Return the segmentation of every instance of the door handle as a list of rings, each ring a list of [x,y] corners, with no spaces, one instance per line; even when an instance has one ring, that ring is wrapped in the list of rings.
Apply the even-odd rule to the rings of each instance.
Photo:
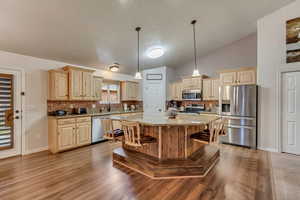
[[[254,127],[246,126],[230,125],[229,126],[225,126],[225,127],[230,128],[234,128],[241,129],[239,128],[252,129],[250,130],[256,129]]]
[[[20,117],[18,116],[16,116],[15,119],[20,119]]]

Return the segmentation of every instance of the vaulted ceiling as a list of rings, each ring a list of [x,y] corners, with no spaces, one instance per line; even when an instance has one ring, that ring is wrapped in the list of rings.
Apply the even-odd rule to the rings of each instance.
[[[197,19],[197,38],[198,56],[204,55],[216,49],[240,39],[256,31],[256,21],[261,17],[293,1],[294,0],[253,0],[249,1],[235,0],[50,0],[46,1],[40,0],[2,0],[0,8],[0,49],[3,50],[26,55],[105,69],[111,63],[118,62],[122,65],[120,71],[126,73],[133,73],[136,68],[136,33],[133,29],[137,26],[141,26],[141,65],[146,68],[164,65],[177,68],[193,58],[192,28],[189,22],[193,19]],[[147,58],[146,50],[154,46],[161,46],[165,51],[165,55],[157,59]]]

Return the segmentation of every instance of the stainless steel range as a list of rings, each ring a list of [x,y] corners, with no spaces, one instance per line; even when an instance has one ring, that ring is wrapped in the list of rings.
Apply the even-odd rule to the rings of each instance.
[[[219,140],[223,143],[226,143],[249,147],[256,149],[257,145],[257,85],[240,85],[238,86],[226,86],[220,87],[220,96],[219,101],[220,115],[228,120],[225,126],[226,136],[222,136]]]

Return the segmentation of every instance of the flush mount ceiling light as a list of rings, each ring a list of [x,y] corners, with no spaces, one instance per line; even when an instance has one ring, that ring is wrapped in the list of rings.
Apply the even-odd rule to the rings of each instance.
[[[141,27],[136,27],[136,29],[135,29],[137,32],[137,71],[135,75],[135,79],[142,79],[142,76],[140,72],[140,64],[139,49],[139,32],[141,31]]]
[[[119,69],[119,63],[113,63],[113,64],[109,66],[109,70],[113,72],[117,72]]]
[[[153,59],[158,58],[164,55],[164,50],[160,47],[156,47],[151,49],[150,49],[147,55],[149,55],[147,56]]]
[[[197,55],[196,40],[195,25],[197,21],[195,20],[194,19],[191,23],[193,27],[193,31],[194,47],[194,65],[195,63],[194,70],[192,76],[200,76],[200,75],[197,64]]]

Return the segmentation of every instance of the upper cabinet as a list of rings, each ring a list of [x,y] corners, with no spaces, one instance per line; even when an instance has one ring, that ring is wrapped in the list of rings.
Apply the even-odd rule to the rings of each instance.
[[[242,68],[240,69],[232,70],[228,70],[220,72],[220,77],[221,85],[243,85],[256,84],[256,68]]]
[[[94,97],[93,90],[93,70],[87,70],[85,69],[68,66],[62,68],[69,73],[69,100],[93,100],[93,95]]]
[[[203,79],[203,100],[218,100],[219,96],[219,92],[220,80],[218,79]]]
[[[175,83],[171,83],[170,86],[170,95],[169,99],[172,100],[178,100],[178,101],[182,100],[182,82],[173,82]]]
[[[97,101],[100,101],[102,96],[102,91],[103,79],[102,77],[94,76],[93,79],[93,95],[94,93],[93,99]]]
[[[68,100],[68,73],[64,71],[55,70],[51,70],[48,72],[49,76],[49,100]]]
[[[202,77],[200,76],[198,77],[193,77],[183,78],[182,83],[182,89],[186,90],[189,89],[201,89],[202,87]]]
[[[122,101],[138,101],[139,99],[139,83],[137,82],[128,81],[124,81],[122,82],[121,83],[121,95]]]

